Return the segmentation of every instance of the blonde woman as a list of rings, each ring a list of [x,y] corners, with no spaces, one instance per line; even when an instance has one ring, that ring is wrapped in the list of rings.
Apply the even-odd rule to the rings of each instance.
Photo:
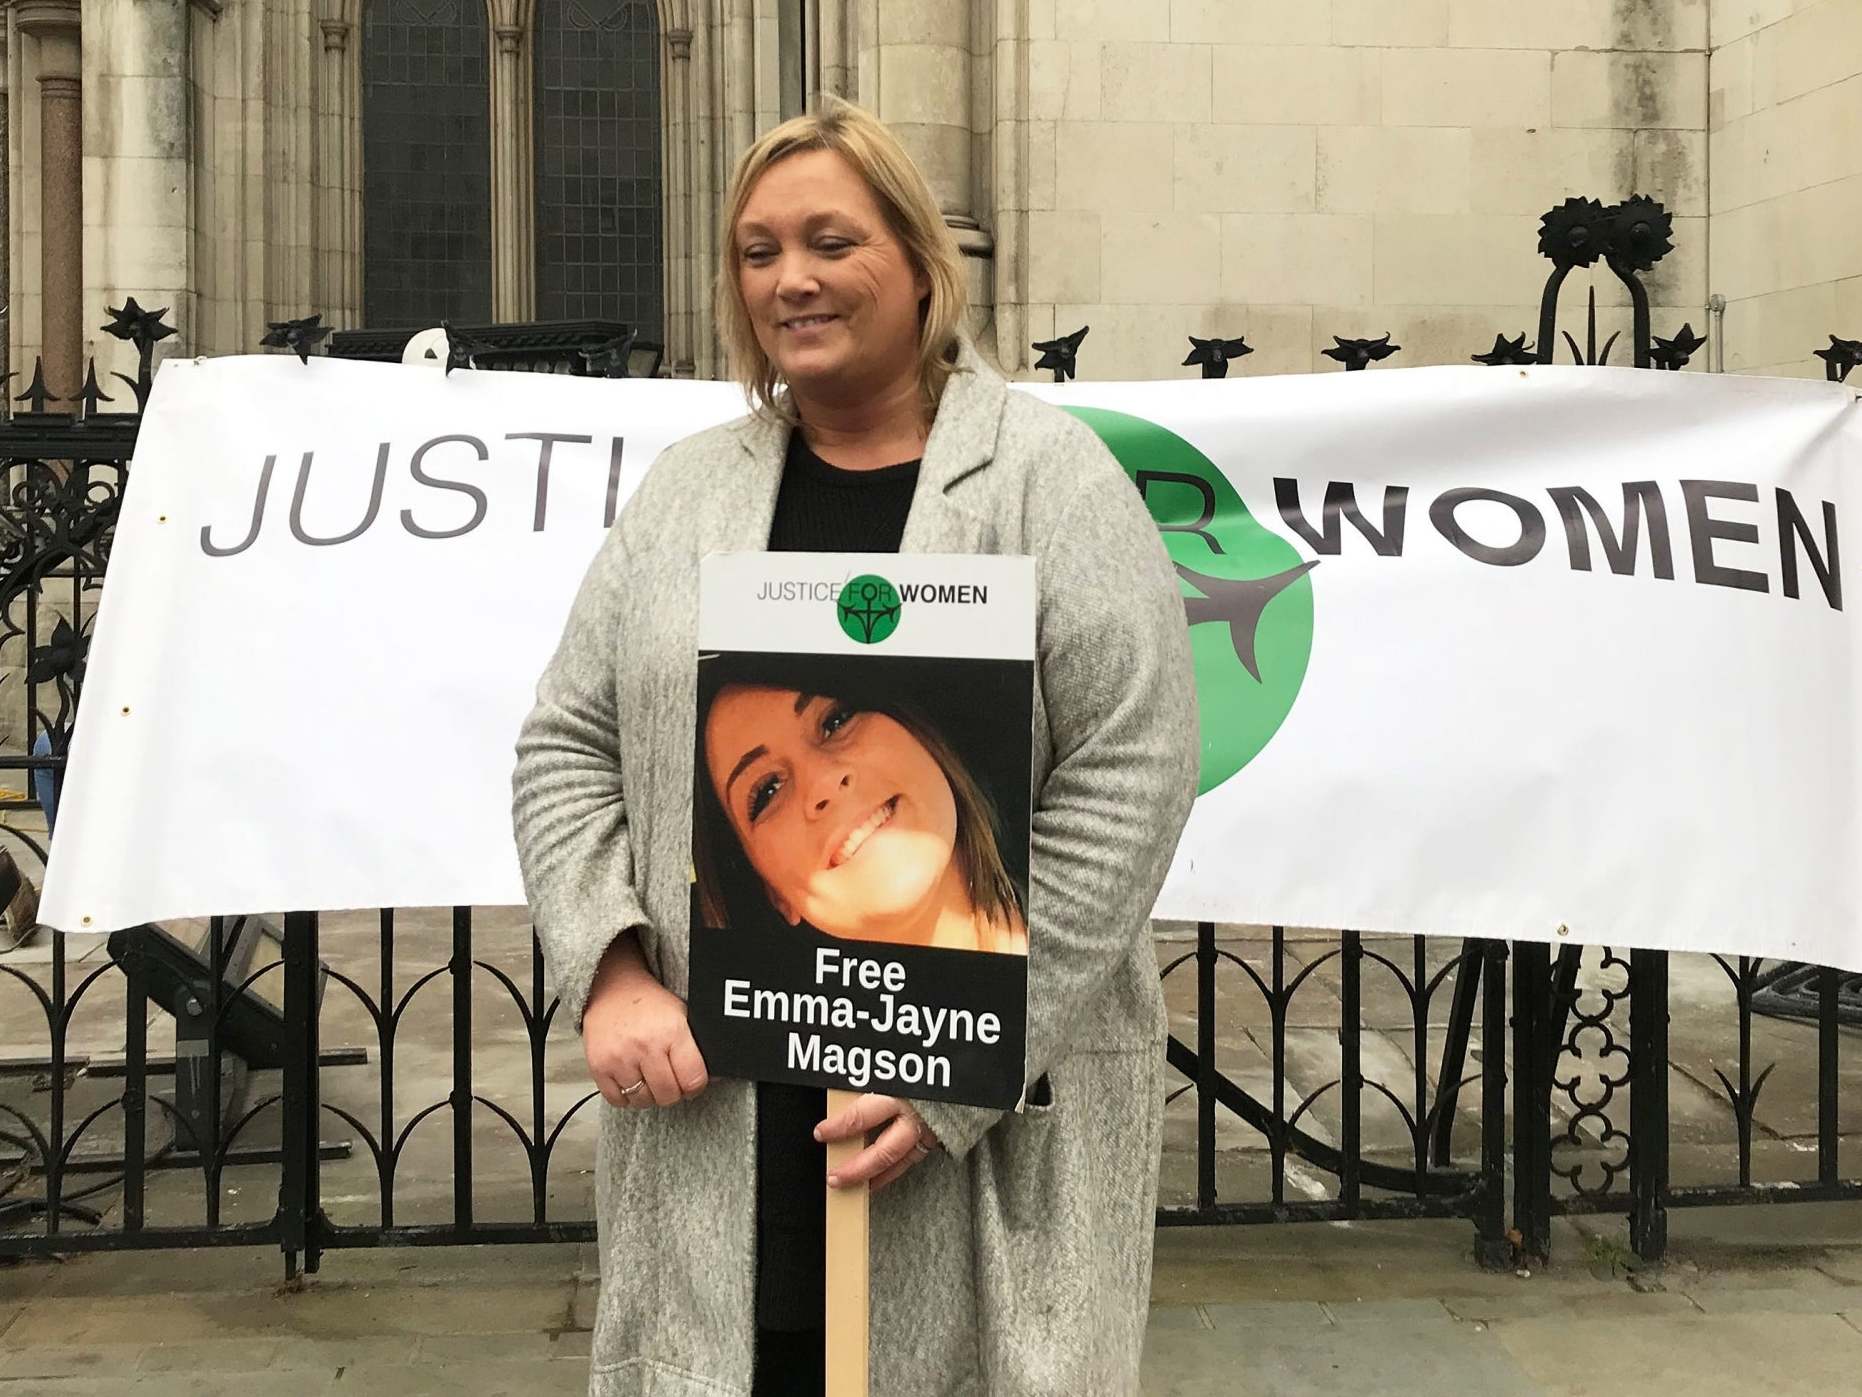
[[[1198,747],[1183,604],[1159,538],[1122,472],[1089,429],[1006,384],[962,335],[964,267],[924,180],[889,131],[857,108],[837,104],[771,130],[740,159],[728,197],[716,302],[724,338],[754,410],[669,448],[620,516],[588,574],[519,742],[513,815],[529,896],[549,966],[605,1100],[596,1170],[602,1286],[590,1388],[597,1397],[700,1397],[821,1391],[821,1140],[860,1136],[870,1143],[830,1185],[872,1183],[872,1389],[885,1397],[1098,1397],[1135,1392],[1147,1306],[1162,1098],[1163,1011],[1146,919],[1193,796]],[[1025,932],[1030,962],[1025,1106],[1012,1113],[868,1094],[830,1121],[815,1091],[710,1079],[686,1022],[698,563],[707,552],[763,549],[1031,553],[1040,579],[1032,848]]]

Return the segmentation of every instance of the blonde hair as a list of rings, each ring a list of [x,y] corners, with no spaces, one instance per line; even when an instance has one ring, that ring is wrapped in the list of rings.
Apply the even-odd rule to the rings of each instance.
[[[913,267],[929,283],[929,292],[921,304],[918,367],[927,410],[934,408],[955,365],[959,328],[968,298],[962,256],[923,175],[889,129],[864,109],[838,98],[824,97],[821,110],[785,121],[756,141],[738,162],[728,194],[720,244],[720,271],[715,301],[733,377],[741,383],[758,411],[793,421],[793,412],[777,399],[781,376],[760,345],[742,296],[735,229],[754,185],[770,167],[792,154],[825,149],[839,154],[864,178]]]

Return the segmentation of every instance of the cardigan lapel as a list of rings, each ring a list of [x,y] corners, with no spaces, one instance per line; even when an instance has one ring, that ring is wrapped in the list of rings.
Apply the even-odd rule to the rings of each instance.
[[[730,552],[752,552],[766,550],[784,468],[789,432],[787,423],[765,414],[751,414],[733,423],[733,430],[747,459],[741,476],[727,473],[708,484],[717,492],[721,509],[712,512],[715,531],[707,551]]]
[[[926,446],[918,483],[899,551],[914,553],[961,553],[978,551],[989,521],[963,506],[951,492],[964,480],[989,466],[993,460],[1007,384],[981,357],[967,337],[960,337],[957,367],[946,384]]]

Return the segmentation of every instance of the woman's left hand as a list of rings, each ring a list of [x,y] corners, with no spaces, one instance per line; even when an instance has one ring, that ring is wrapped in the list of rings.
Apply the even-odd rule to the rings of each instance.
[[[845,1164],[829,1172],[828,1182],[831,1187],[847,1188],[867,1181],[876,1192],[901,1176],[940,1147],[937,1138],[908,1102],[896,1097],[870,1093],[857,1097],[850,1106],[824,1120],[814,1131],[815,1138],[823,1143],[873,1136],[866,1148]]]

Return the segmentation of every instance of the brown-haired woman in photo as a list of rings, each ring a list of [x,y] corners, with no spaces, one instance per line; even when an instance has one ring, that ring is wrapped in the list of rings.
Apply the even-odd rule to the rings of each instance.
[[[593,1341],[591,1392],[598,1397],[700,1397],[821,1391],[823,1139],[870,1142],[830,1185],[879,1184],[871,1217],[871,1382],[880,1397],[1114,1397],[1135,1392],[1148,1303],[1162,1101],[1164,1014],[1147,919],[1194,794],[1198,747],[1187,630],[1175,575],[1137,493],[1095,434],[1070,416],[1008,386],[962,333],[967,273],[934,197],[890,131],[859,109],[837,103],[769,131],[740,160],[725,205],[715,310],[751,413],[669,447],[623,510],[589,571],[519,740],[513,813],[526,886],[548,965],[609,1110],[603,1111],[596,1175],[602,1285]],[[828,1121],[818,1091],[709,1079],[687,1023],[698,566],[708,552],[760,550],[1032,554],[1039,578],[1032,776],[1025,1107],[1009,1112],[868,1093]]]
[[[792,927],[804,922],[823,933],[842,938],[1026,956],[1025,900],[1002,862],[1000,818],[961,758],[924,714],[903,703],[861,705],[774,684],[726,681],[712,693],[701,677],[694,861],[702,915],[714,929],[734,926],[762,902]]]

